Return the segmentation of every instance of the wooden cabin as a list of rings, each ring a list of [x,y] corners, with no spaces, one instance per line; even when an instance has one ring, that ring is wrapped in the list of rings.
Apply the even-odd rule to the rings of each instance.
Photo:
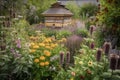
[[[62,2],[57,2],[53,4],[52,4],[50,8],[42,13],[42,14],[45,18],[45,26],[50,27],[62,27],[67,26],[71,24],[71,18],[73,15],[72,11],[71,13],[66,7],[65,9],[65,6],[60,3]]]

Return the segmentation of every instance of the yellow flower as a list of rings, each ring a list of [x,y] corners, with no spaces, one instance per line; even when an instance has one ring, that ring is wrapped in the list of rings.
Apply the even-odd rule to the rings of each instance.
[[[86,53],[85,49],[81,49],[80,48],[79,53],[82,54]]]
[[[82,65],[83,63],[84,62],[80,61],[79,64]]]
[[[74,80],[74,78],[69,79],[72,80]]]
[[[38,45],[34,45],[33,48],[36,49],[40,47]]]
[[[44,45],[48,46],[51,44],[47,43]]]
[[[48,42],[52,42],[51,38],[47,38],[47,40]]]
[[[47,61],[44,63],[47,67],[49,64],[49,62]]]
[[[62,38],[62,41],[65,42],[66,42],[66,38]]]
[[[50,42],[46,39],[42,42],[46,43]]]
[[[39,43],[39,47],[40,46],[44,47],[46,45],[43,43]]]
[[[51,47],[54,48],[56,46],[56,44],[55,46],[52,42]]]
[[[40,62],[40,66],[44,66],[46,64],[44,62]]]
[[[62,41],[63,40],[58,40],[58,43],[61,43]]]
[[[34,59],[34,62],[37,63],[39,62],[39,59]]]
[[[88,64],[88,66],[92,66],[93,62],[91,61],[89,61]]]
[[[58,46],[58,44],[56,43],[53,45]]]
[[[51,49],[51,47],[49,46],[44,46],[46,47],[44,48]]]
[[[30,53],[34,53],[36,50],[35,49],[31,49],[30,52]]]
[[[30,39],[33,39],[34,37],[35,36],[30,36]]]
[[[40,56],[40,60],[45,60],[45,57],[44,56]]]
[[[35,43],[31,42],[30,45],[31,46],[35,45]]]
[[[44,50],[44,53],[46,56],[50,56],[51,54],[48,50]]]

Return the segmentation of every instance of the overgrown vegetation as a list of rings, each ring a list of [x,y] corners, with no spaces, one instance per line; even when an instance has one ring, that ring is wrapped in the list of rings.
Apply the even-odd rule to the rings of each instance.
[[[120,10],[119,7],[120,9],[120,2],[117,0],[105,0],[107,1],[103,0],[100,0],[100,4],[98,5],[99,11],[97,13],[97,19],[96,20],[102,29],[101,33],[104,37],[104,40],[110,41],[112,44],[114,49],[116,47],[114,46],[120,47],[119,42],[120,44],[120,37],[119,39],[120,34],[119,36],[120,32],[120,21],[119,23],[120,19],[120,12],[119,14]],[[102,34],[103,33],[105,34]]]

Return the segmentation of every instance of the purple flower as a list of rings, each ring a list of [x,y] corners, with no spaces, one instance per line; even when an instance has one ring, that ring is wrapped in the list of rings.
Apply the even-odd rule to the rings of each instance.
[[[60,65],[63,65],[64,61],[64,52],[60,52]]]
[[[94,49],[95,45],[93,41],[90,45],[90,48],[93,49]]]
[[[119,57],[119,56],[115,54],[111,54],[110,57],[110,69],[115,70],[117,68],[117,64]]]
[[[109,42],[105,42],[104,45],[104,51],[106,56],[108,56],[111,46],[111,43]]]
[[[20,55],[17,51],[14,55],[14,58],[20,58],[21,57],[21,53]]]
[[[12,54],[14,57],[15,58],[20,58],[21,57],[21,53],[20,55],[17,51],[14,51],[16,50],[12,48],[11,50]]]
[[[20,39],[17,39],[16,42],[16,47],[21,48],[21,43]]]
[[[13,54],[15,54],[15,50],[13,48],[10,50],[12,53]]]
[[[95,27],[91,26],[90,27],[90,32],[91,36],[93,32],[93,28]]]
[[[102,53],[102,49],[98,49],[97,52],[96,56],[96,60],[99,62],[101,58]]]
[[[69,64],[70,62],[70,52],[67,52],[66,57],[66,64]]]

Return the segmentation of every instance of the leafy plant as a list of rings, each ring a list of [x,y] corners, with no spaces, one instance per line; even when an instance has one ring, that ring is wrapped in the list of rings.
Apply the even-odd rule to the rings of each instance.
[[[56,37],[57,39],[66,38],[72,34],[70,31],[66,30],[61,30],[57,32]]]
[[[88,4],[84,4],[84,5],[80,7],[80,12],[79,13],[80,17],[84,19],[84,17],[88,18],[92,16],[94,16],[97,11],[97,6],[95,4],[87,3]]]
[[[56,36],[57,35],[57,31],[49,28],[44,28],[40,31],[42,31],[46,37]]]
[[[79,17],[79,7],[74,1],[72,2],[68,2],[66,6],[74,15],[73,18],[77,19],[76,18],[78,19]]]
[[[75,31],[75,35],[76,34],[82,37],[88,37],[88,30],[84,29],[78,29]]]

